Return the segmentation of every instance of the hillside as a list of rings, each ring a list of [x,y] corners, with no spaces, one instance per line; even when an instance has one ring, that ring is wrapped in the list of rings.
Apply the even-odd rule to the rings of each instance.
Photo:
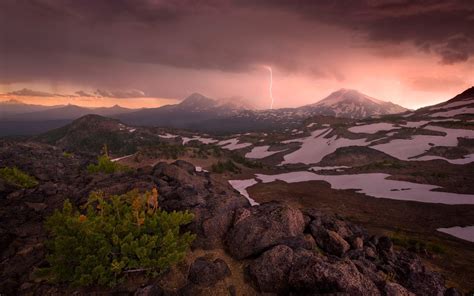
[[[110,153],[117,155],[131,154],[137,151],[137,147],[144,146],[151,144],[156,144],[160,141],[158,136],[143,130],[127,126],[117,120],[104,117],[97,115],[87,115],[76,120],[69,124],[36,137],[35,140],[46,143],[58,146],[67,151],[80,151],[95,154],[100,153],[106,144]]]

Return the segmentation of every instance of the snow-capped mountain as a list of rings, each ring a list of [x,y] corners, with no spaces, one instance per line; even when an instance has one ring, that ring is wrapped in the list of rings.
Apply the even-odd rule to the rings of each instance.
[[[315,115],[325,115],[350,118],[363,118],[378,115],[383,115],[401,113],[408,111],[409,110],[393,103],[379,100],[354,90],[348,89],[340,89],[319,102],[301,107],[301,109],[306,110]]]

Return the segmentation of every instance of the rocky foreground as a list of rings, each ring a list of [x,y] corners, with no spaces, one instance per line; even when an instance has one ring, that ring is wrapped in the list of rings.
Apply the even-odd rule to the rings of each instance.
[[[87,174],[85,167],[91,159],[86,156],[65,156],[59,148],[34,143],[4,143],[0,144],[0,167],[16,166],[37,178],[41,184],[32,189],[20,189],[12,187],[0,180],[0,294],[12,295],[25,294],[68,294],[83,295],[116,293],[122,295],[254,295],[265,293],[283,295],[318,295],[322,294],[357,295],[459,295],[455,288],[448,289],[440,275],[429,270],[416,255],[405,250],[395,249],[389,238],[371,236],[366,230],[339,217],[326,215],[315,209],[296,209],[281,203],[267,203],[253,207],[226,183],[205,172],[196,172],[193,165],[179,160],[172,164],[163,163],[132,172],[109,175],[99,174]],[[47,236],[42,225],[45,218],[62,205],[65,198],[77,205],[84,204],[90,191],[102,190],[110,194],[121,194],[136,188],[145,191],[155,187],[159,190],[159,206],[166,210],[189,210],[195,214],[195,221],[187,227],[198,236],[187,260],[158,279],[145,281],[131,277],[130,281],[113,289],[101,287],[73,288],[62,285],[53,285],[34,276],[35,268],[47,265],[44,243]]]

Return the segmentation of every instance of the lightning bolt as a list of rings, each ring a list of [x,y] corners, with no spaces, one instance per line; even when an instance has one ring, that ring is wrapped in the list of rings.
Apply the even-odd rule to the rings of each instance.
[[[272,91],[273,81],[273,77],[272,68],[269,66],[262,66],[269,71],[270,75],[270,77],[269,92],[271,100],[270,109],[273,109],[274,100]]]

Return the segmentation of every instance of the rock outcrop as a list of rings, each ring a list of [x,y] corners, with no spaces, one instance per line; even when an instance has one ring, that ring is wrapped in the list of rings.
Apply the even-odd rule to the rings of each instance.
[[[67,294],[116,293],[142,295],[238,295],[242,288],[233,283],[239,278],[246,279],[244,285],[248,286],[247,295],[266,293],[281,295],[347,294],[352,295],[455,295],[455,290],[447,289],[441,276],[425,267],[417,256],[409,252],[395,250],[389,238],[370,236],[365,229],[335,216],[327,215],[315,209],[297,209],[281,203],[273,202],[251,207],[247,200],[235,191],[224,181],[217,179],[205,172],[196,172],[194,166],[184,161],[177,161],[172,164],[161,163],[131,172],[108,175],[91,175],[86,173],[87,157],[78,155],[66,159],[61,151],[51,146],[25,143],[10,145],[0,145],[0,166],[16,166],[37,178],[41,183],[33,189],[18,189],[0,181],[0,293],[8,295],[29,294]],[[201,254],[185,261],[179,268],[180,279],[172,288],[163,285],[159,278],[145,283],[133,283],[111,289],[96,287],[76,289],[50,284],[34,277],[36,267],[46,266],[44,242],[47,236],[43,227],[44,219],[63,204],[66,197],[78,206],[84,203],[90,191],[101,190],[111,194],[124,193],[132,189],[147,190],[158,187],[160,207],[166,210],[188,210],[195,214],[195,220],[186,228],[197,235],[192,252]],[[222,256],[210,258],[205,254],[219,251]],[[163,276],[173,277],[173,272]]]

